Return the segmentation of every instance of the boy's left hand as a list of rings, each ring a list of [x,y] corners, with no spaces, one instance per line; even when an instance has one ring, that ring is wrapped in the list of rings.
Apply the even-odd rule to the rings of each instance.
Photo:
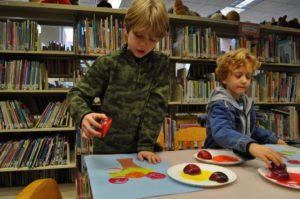
[[[287,145],[287,144],[284,140],[280,139],[278,139],[277,144],[282,145]]]
[[[145,160],[145,158],[148,162],[148,163],[152,164],[156,164],[161,162],[161,160],[160,156],[152,152],[148,151],[141,151],[137,154],[137,158],[141,161]]]

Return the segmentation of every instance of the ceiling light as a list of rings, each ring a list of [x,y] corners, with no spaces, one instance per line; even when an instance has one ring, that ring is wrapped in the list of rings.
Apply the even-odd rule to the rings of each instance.
[[[233,7],[226,7],[222,9],[221,12],[223,15],[227,15],[227,13],[233,10],[239,13],[240,13],[244,11],[246,10],[244,9]]]
[[[122,1],[123,0],[108,0],[108,1],[112,6],[112,8],[119,8]]]
[[[255,1],[256,0],[245,0],[234,7],[238,8],[242,8],[245,7],[251,3]]]

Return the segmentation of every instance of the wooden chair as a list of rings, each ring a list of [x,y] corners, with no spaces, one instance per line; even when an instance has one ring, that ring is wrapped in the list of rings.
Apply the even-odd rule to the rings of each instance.
[[[17,195],[16,199],[62,199],[62,195],[61,194],[58,186],[55,180],[50,178],[46,178],[48,179],[42,179],[36,180],[32,182],[28,185]]]
[[[175,132],[174,141],[174,150],[178,150],[179,148],[180,142],[183,150],[188,148],[191,149],[195,149],[195,147],[196,147],[194,143],[197,142],[197,147],[201,149],[206,138],[206,128],[202,127],[189,127],[187,128],[181,129]]]
[[[165,149],[165,144],[164,137],[164,133],[161,131],[159,134],[158,138],[157,139],[157,143],[161,146],[164,151]]]

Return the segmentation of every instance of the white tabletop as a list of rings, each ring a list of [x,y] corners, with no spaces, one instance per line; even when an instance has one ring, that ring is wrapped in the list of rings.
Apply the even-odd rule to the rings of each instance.
[[[238,165],[230,166],[225,167],[233,171],[237,174],[237,180],[234,182],[225,186],[210,188],[205,188],[201,191],[188,193],[155,197],[153,198],[168,199],[225,199],[300,199],[300,190],[293,189],[281,186],[268,181],[258,174],[257,169],[260,167],[265,167],[264,163],[259,160],[251,160]],[[167,162],[171,165],[175,165],[181,163],[196,162],[200,162],[195,159],[193,155],[198,151],[196,150],[183,150],[181,151],[169,151],[161,152],[161,156],[163,160]]]

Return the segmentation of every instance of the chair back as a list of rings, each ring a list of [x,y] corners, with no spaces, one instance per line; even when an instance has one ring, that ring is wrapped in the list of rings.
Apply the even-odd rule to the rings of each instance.
[[[32,182],[28,185],[17,195],[16,199],[62,199],[62,195],[61,194],[58,186],[55,180],[50,178],[46,178],[48,179],[42,179],[36,180]]]
[[[187,148],[191,149],[200,148],[198,149],[202,148],[204,142],[206,138],[206,128],[202,127],[187,127],[189,128],[184,128],[179,130],[175,132],[174,141],[174,150],[178,150],[181,143],[181,145],[183,150],[187,149]],[[195,141],[197,144],[197,146],[195,146]]]
[[[164,134],[162,130],[159,134],[158,139],[157,137],[157,142],[162,148],[162,150],[165,150],[165,145]]]

